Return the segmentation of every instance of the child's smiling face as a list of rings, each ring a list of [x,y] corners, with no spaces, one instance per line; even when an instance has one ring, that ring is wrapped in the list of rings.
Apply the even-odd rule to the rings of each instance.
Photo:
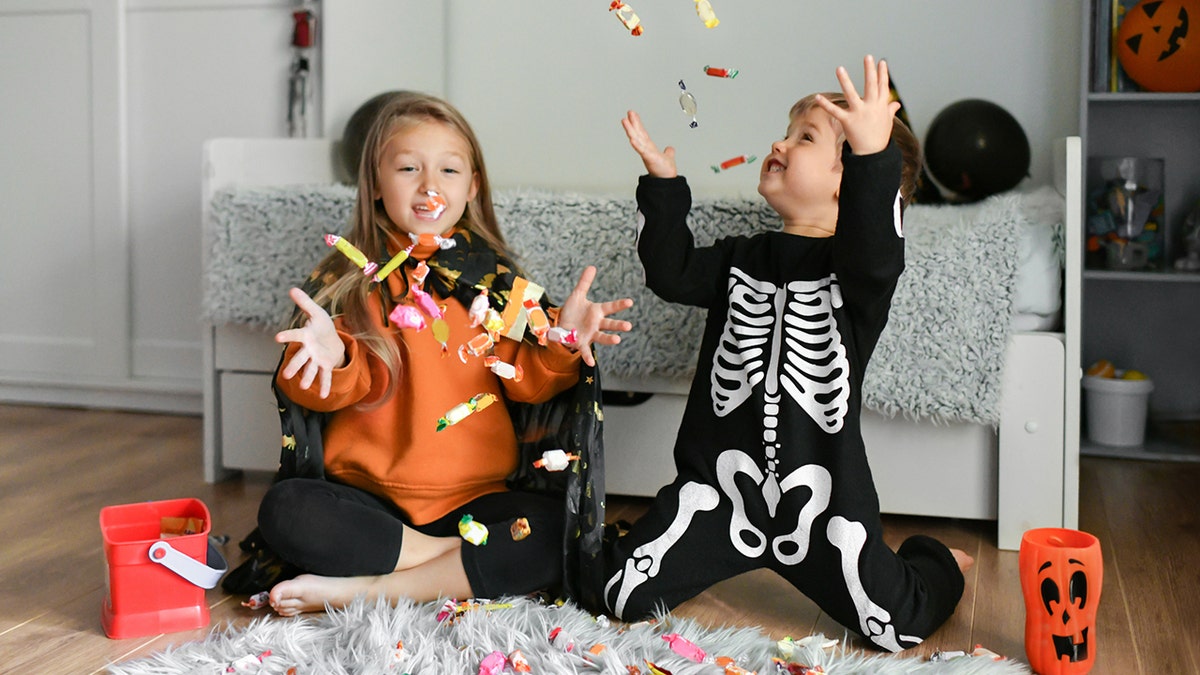
[[[839,125],[833,117],[820,108],[813,108],[791,120],[785,138],[772,144],[770,153],[761,166],[758,191],[787,222],[791,217],[820,218],[831,208],[836,223],[837,203],[842,173],[841,151],[844,139]]]
[[[374,197],[383,201],[385,211],[391,220],[400,230],[415,234],[443,234],[460,220],[468,204],[478,192],[479,179],[472,166],[469,142],[448,124],[432,120],[398,126],[386,139],[380,159]],[[445,209],[430,208],[430,191],[438,193],[445,202]]]

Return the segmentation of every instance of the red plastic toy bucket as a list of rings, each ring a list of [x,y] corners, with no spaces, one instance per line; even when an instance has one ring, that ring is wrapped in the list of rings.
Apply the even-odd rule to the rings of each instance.
[[[104,545],[107,587],[101,615],[103,629],[108,637],[119,639],[190,630],[207,626],[211,618],[205,599],[205,589],[214,587],[226,569],[225,560],[208,542],[211,522],[207,506],[199,499],[185,498],[105,507],[100,512],[99,519]]]

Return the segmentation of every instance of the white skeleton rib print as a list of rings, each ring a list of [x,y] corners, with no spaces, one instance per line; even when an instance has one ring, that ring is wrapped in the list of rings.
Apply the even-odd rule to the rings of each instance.
[[[748,399],[756,386],[765,384],[767,398],[777,400],[779,386],[827,433],[840,432],[848,409],[849,385],[849,363],[832,312],[843,303],[835,275],[812,281],[793,281],[780,288],[769,282],[759,281],[735,267],[730,269],[728,317],[713,360],[711,390],[714,411],[719,418],[728,415]],[[768,411],[768,426],[764,439],[769,445],[775,439],[771,426],[777,418]],[[769,400],[767,407],[776,406]]]

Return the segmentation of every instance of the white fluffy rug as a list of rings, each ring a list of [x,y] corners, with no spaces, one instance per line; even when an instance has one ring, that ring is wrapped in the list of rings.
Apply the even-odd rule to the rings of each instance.
[[[1018,661],[966,656],[936,661],[902,655],[868,654],[844,651],[840,646],[821,648],[822,639],[781,645],[755,628],[710,628],[663,613],[656,621],[629,625],[609,624],[569,604],[559,607],[524,598],[503,598],[493,604],[511,606],[488,609],[475,605],[452,620],[438,621],[439,603],[391,605],[357,602],[345,610],[286,619],[266,615],[243,628],[216,630],[205,640],[173,647],[153,656],[110,666],[112,675],[215,675],[225,673],[256,673],[276,675],[399,674],[448,674],[485,675],[526,672],[536,675],[560,675],[572,673],[652,674],[651,663],[661,672],[684,675],[750,672],[761,675],[804,672],[797,664],[835,674],[1013,674],[1030,672]],[[706,661],[696,662],[677,653],[663,636],[678,636],[707,652]],[[510,657],[520,649],[530,669],[517,672]],[[716,665],[721,656],[732,658],[741,671]],[[504,665],[495,670],[480,667],[486,661]]]

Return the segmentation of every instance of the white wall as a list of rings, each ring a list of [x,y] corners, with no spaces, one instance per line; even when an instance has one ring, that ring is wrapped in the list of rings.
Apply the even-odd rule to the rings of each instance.
[[[1003,105],[1019,119],[1033,143],[1033,183],[1049,181],[1049,140],[1077,131],[1080,3],[1044,0],[994,2],[857,0],[818,3],[780,0],[712,0],[722,25],[706,30],[686,0],[634,0],[647,32],[632,38],[608,10],[608,0],[524,0],[518,3],[432,0],[323,0],[318,33],[324,77],[318,123],[336,138],[357,106],[379,91],[409,87],[445,96],[462,109],[482,139],[494,184],[629,194],[642,167],[625,140],[618,121],[628,107],[641,111],[657,141],[678,146],[679,163],[701,195],[754,195],[756,166],[713,175],[708,166],[739,154],[763,155],[784,129],[787,109],[802,93],[835,87],[834,66],[845,63],[855,72],[864,52],[887,57],[919,135],[943,106],[966,97],[985,97]],[[286,81],[294,0],[0,0],[0,238],[9,243],[0,253],[0,400],[179,410],[200,410],[200,144],[209,137],[286,136]],[[677,102],[680,77],[699,101],[699,129],[689,129]],[[705,64],[738,68],[736,80],[718,80],[700,73]]]
[[[339,137],[347,118],[365,98],[389,88],[414,88],[445,96],[465,113],[480,137],[496,187],[531,186],[597,192],[629,193],[642,166],[625,141],[619,122],[627,108],[639,110],[656,141],[677,147],[679,165],[699,194],[754,195],[758,174],[752,166],[714,175],[709,166],[739,154],[763,156],[784,130],[787,110],[796,99],[811,91],[837,89],[834,68],[844,64],[861,83],[861,58],[868,53],[887,58],[916,132],[922,138],[932,118],[949,103],[965,98],[986,98],[1003,106],[1020,121],[1033,147],[1032,184],[1049,183],[1052,138],[1077,133],[1080,3],[1040,0],[995,2],[858,0],[816,3],[769,0],[713,1],[721,25],[707,30],[685,0],[633,2],[646,30],[640,37],[631,37],[601,1],[528,0],[518,3],[457,3],[409,0],[327,0],[326,134]],[[698,129],[690,129],[678,103],[680,78],[698,100]],[[708,64],[739,69],[735,80],[711,78],[700,71]]]

